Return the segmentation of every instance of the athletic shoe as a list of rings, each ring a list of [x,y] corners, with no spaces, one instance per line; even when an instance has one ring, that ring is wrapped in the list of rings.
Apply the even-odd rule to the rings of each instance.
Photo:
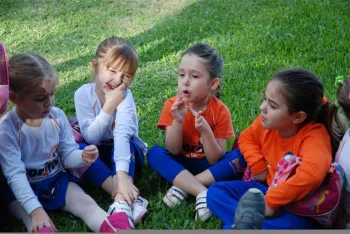
[[[234,218],[234,224],[232,228],[241,230],[250,229],[261,229],[264,220],[265,208],[265,203],[264,194],[260,190],[255,188],[251,188],[242,196],[238,203]]]

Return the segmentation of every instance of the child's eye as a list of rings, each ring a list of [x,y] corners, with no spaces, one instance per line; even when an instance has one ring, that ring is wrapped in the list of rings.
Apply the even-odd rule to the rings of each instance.
[[[274,109],[276,108],[277,107],[272,104],[270,104],[270,106],[273,110]]]
[[[45,100],[43,99],[35,99],[35,101],[39,102],[43,102]]]
[[[130,80],[131,78],[131,76],[124,75],[123,78],[123,79]]]
[[[108,70],[112,73],[116,73],[116,71],[114,70]]]
[[[56,93],[54,92],[50,94],[51,98],[53,95],[54,97]]]
[[[192,75],[192,77],[196,79],[200,77],[197,75]]]
[[[184,77],[184,73],[180,73],[178,74],[180,77]]]

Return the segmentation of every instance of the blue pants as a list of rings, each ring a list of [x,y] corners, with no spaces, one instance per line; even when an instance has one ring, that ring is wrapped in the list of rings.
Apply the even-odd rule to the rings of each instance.
[[[226,180],[235,179],[243,173],[246,166],[246,163],[242,155],[239,150],[231,151],[226,153],[220,161],[215,164],[211,166],[206,158],[202,159],[193,159],[180,155],[173,155],[168,151],[162,147],[158,146],[154,146],[149,150],[147,154],[148,162],[151,168],[157,172],[169,182],[172,183],[176,176],[182,171],[186,169],[194,175],[196,175],[208,169],[211,173],[216,181],[222,181]]]
[[[95,186],[100,187],[107,178],[116,174],[116,168],[114,160],[114,148],[113,144],[98,144],[97,146],[99,151],[100,157],[87,169],[83,175],[83,177],[88,178]],[[129,169],[129,174],[134,180],[135,174],[140,173],[144,164],[144,154],[133,140],[130,140],[130,149],[131,155]],[[80,149],[84,149],[84,148],[89,145],[85,142],[79,144]]]
[[[69,181],[70,182],[77,182],[77,178],[68,174],[67,172],[61,171],[54,176],[38,182],[29,183],[42,206],[47,210],[55,210],[59,208],[64,207],[66,203],[66,194]],[[16,198],[8,184],[0,184],[0,198],[8,204],[16,199]]]
[[[234,219],[236,209],[238,202],[245,192],[246,192],[251,188],[257,188],[265,194],[268,188],[267,185],[257,182],[233,181],[229,181],[227,182],[221,182],[215,183],[210,186],[208,190],[207,197],[207,204],[209,208],[218,218],[222,220],[224,224],[222,229],[231,229]],[[314,220],[308,217],[304,217],[295,215],[290,212],[283,210],[279,216],[275,218],[271,219],[265,219],[263,225],[262,229],[306,229],[319,228]]]

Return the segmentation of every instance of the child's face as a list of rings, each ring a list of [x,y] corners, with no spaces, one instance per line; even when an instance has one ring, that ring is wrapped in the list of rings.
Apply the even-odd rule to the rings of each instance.
[[[280,131],[289,131],[290,129],[294,129],[295,125],[293,122],[293,115],[288,112],[288,108],[286,100],[279,90],[280,90],[280,81],[276,80],[271,80],[267,86],[264,96],[264,100],[260,106],[261,114],[261,122],[264,127],[270,129],[276,129]]]
[[[96,83],[103,92],[106,93],[112,90],[113,90],[119,86],[120,86],[123,82],[126,86],[127,89],[131,83],[133,79],[133,75],[130,74],[126,72],[121,69],[112,67],[108,68],[106,66],[102,66],[99,70],[97,74],[97,76]]]
[[[178,89],[183,96],[185,101],[189,102],[193,102],[200,101],[206,98],[211,94],[211,89],[216,89],[212,85],[212,79],[210,78],[210,74],[203,60],[199,57],[195,55],[191,54],[187,54],[182,57],[179,65],[178,74]]]
[[[19,115],[24,122],[28,119],[38,119],[46,117],[50,112],[55,103],[55,95],[56,85],[53,80],[44,80],[39,87],[36,88],[33,92],[29,93],[24,96],[20,98],[14,98],[13,102],[16,104],[16,108]]]

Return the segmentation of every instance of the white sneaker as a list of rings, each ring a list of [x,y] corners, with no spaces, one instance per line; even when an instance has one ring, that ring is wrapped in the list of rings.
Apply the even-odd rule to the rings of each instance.
[[[181,203],[187,196],[188,195],[187,192],[184,191],[177,187],[173,185],[166,193],[166,194],[163,198],[163,200],[168,207],[173,208]]]
[[[126,213],[126,214],[128,217],[129,222],[130,226],[134,229],[135,227],[133,223],[133,216],[131,208],[126,201],[115,201],[115,202],[111,204],[107,212],[110,216],[111,215],[115,213],[122,212]]]
[[[196,196],[195,213],[195,221],[197,221],[199,219],[203,222],[207,221],[212,215],[212,213],[208,207],[206,202],[207,190],[205,190],[201,192]]]
[[[147,207],[149,203],[147,200],[139,196],[133,203],[131,209],[132,207],[132,211],[133,223],[136,227],[137,224],[142,218],[146,213],[147,211]]]

